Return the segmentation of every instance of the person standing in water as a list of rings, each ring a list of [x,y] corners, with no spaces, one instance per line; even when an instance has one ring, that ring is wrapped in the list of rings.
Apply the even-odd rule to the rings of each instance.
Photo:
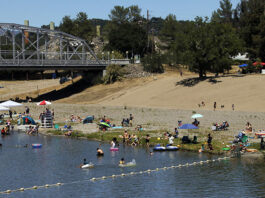
[[[111,142],[111,148],[115,148],[115,141],[113,139]]]

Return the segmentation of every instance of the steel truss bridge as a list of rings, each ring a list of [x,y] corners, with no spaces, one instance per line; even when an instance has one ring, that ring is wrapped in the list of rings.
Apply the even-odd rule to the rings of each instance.
[[[0,70],[15,71],[24,71],[22,70],[31,71],[56,70],[104,70],[106,66],[113,62],[118,64],[121,63],[129,63],[128,59],[122,60],[116,60],[110,61],[99,60],[85,40],[63,32],[52,30],[28,26],[9,23],[0,23]]]

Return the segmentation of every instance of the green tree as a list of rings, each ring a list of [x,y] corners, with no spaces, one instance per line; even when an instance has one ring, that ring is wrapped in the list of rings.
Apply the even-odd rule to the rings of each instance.
[[[265,1],[263,0],[241,0],[241,2],[237,5],[238,25],[238,31],[240,35],[240,37],[244,40],[245,44],[246,50],[248,53],[250,58],[254,60],[254,59],[261,58],[262,61],[265,61],[264,45],[264,35],[265,5]]]
[[[109,13],[109,19],[110,17],[111,21],[119,24],[129,22],[138,22],[142,18],[140,14],[141,13],[141,9],[137,6],[136,5],[132,5],[132,6],[126,8],[122,6],[115,6],[113,10],[112,8],[110,15]]]
[[[189,58],[185,62],[189,65],[189,69],[194,72],[199,73],[199,77],[205,77],[207,72],[214,72],[217,74],[226,70],[229,70],[231,66],[231,57],[237,54],[241,48],[241,42],[237,36],[235,31],[230,24],[209,23],[208,19],[203,20],[201,17],[196,17],[192,31],[188,36],[190,41],[188,49]]]
[[[162,59],[161,55],[155,52],[151,54],[146,54],[144,58],[142,59],[143,65],[144,70],[152,73],[163,73],[164,71],[164,69],[162,63]]]
[[[67,16],[63,17],[62,21],[59,26],[59,30],[73,35],[81,38],[89,42],[90,42],[93,37],[95,34],[95,27],[94,29],[87,17],[87,14],[83,12],[79,12],[76,17],[75,19],[71,19],[70,16]]]
[[[224,23],[228,23],[232,24],[233,20],[232,16],[233,14],[232,4],[230,0],[221,0],[220,3],[220,8],[218,8],[216,12],[215,10],[212,15],[211,21],[215,22]]]
[[[186,55],[188,43],[188,39],[187,34],[191,29],[191,22],[187,21],[188,22],[180,22],[176,20],[176,16],[174,15],[168,15],[164,21],[163,26],[160,32],[160,38],[163,43],[163,44],[160,49],[166,50],[166,53],[164,53],[164,58],[165,63],[170,65],[171,66],[177,66],[181,63],[186,59]]]
[[[123,68],[121,66],[117,65],[110,65],[107,67],[106,74],[103,78],[104,83],[106,84],[110,84],[115,82],[116,81],[121,80],[121,79],[124,74]]]
[[[127,50],[129,52],[129,56],[134,54],[138,54],[142,56],[145,53],[148,39],[146,29],[144,26],[138,23],[141,18],[140,14],[141,10],[136,6],[131,6],[126,8],[122,6],[115,6],[111,11],[110,16],[111,22],[107,26],[107,38],[109,42],[105,49],[105,50],[110,51],[116,50],[120,52],[125,56]]]
[[[59,28],[60,30],[66,33],[70,34],[74,34],[74,23],[72,19],[71,20],[70,16],[64,16],[61,23],[60,22]]]

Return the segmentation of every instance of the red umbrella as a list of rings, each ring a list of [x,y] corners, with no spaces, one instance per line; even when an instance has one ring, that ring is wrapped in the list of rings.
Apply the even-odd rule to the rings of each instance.
[[[45,100],[42,101],[36,104],[39,105],[50,105],[52,103]]]
[[[255,62],[254,61],[253,66],[261,65],[264,66],[265,64],[265,63],[261,62]]]

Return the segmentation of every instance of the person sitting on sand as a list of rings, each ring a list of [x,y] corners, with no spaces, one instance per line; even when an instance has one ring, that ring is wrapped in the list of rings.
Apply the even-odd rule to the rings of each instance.
[[[252,125],[248,122],[247,121],[246,128],[246,132],[252,132]]]
[[[104,153],[102,149],[98,148],[97,149],[97,155],[104,155]]]
[[[119,160],[119,164],[125,164],[125,162],[124,158],[121,158],[120,162]]]

